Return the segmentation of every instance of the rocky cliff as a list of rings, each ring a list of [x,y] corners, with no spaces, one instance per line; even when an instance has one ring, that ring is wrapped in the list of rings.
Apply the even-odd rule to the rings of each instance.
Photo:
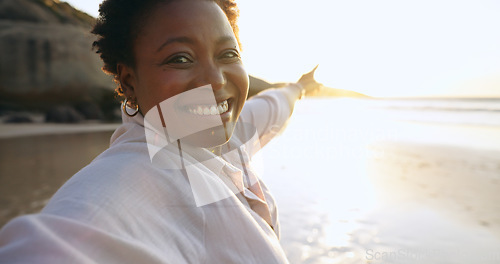
[[[55,0],[0,0],[0,75],[0,105],[3,109],[15,107],[45,109],[51,106],[61,104],[82,104],[88,102],[94,104],[98,103],[114,89],[112,78],[101,71],[102,63],[99,57],[90,49],[94,38],[89,32],[95,19],[88,15],[71,7],[69,4]]]

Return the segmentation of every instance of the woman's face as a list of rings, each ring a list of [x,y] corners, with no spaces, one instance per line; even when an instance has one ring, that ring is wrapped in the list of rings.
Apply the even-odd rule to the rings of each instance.
[[[120,81],[127,97],[135,98],[144,116],[151,110],[157,111],[156,106],[170,98],[176,101],[168,111],[168,115],[175,115],[178,120],[190,121],[199,123],[215,117],[220,118],[219,127],[210,128],[187,137],[185,141],[196,146],[209,147],[220,145],[226,142],[232,134],[236,122],[244,104],[248,91],[248,77],[240,58],[238,43],[225,14],[216,3],[208,1],[185,0],[187,1],[174,1],[168,4],[158,4],[148,16],[133,44],[135,68],[119,65]],[[183,96],[186,92],[207,85],[211,85],[210,94],[204,93],[207,89],[201,89],[196,99]],[[181,124],[164,124],[168,126],[187,126],[189,121]],[[211,103],[200,98],[211,98]],[[213,111],[214,102],[217,112]],[[162,109],[163,113],[168,109]]]

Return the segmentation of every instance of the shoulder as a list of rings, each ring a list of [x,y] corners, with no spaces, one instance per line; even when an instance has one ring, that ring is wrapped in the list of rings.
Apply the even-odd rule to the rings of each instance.
[[[113,146],[99,156],[87,166],[82,169],[63,185],[52,198],[42,212],[89,222],[108,220],[112,222],[127,219],[135,214],[164,213],[159,208],[182,206],[188,208],[194,205],[193,197],[189,183],[181,170],[172,167],[166,168],[156,165],[149,157],[147,150],[135,147],[121,145]]]
[[[159,168],[153,165],[147,156],[126,152],[109,156],[105,153],[72,177],[53,197],[41,213],[52,218],[63,219],[97,232],[103,232],[108,236],[114,236],[145,244],[152,248],[167,248],[180,243],[179,239],[187,239],[192,243],[201,243],[199,236],[203,236],[204,231],[204,215],[202,210],[196,206],[189,182],[180,170]],[[188,230],[185,226],[196,227]]]

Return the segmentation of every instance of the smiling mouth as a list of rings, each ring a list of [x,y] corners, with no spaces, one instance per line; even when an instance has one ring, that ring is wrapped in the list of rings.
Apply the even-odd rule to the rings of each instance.
[[[200,116],[209,116],[220,115],[226,113],[229,109],[228,100],[225,100],[220,103],[211,105],[192,105],[187,107],[187,111],[192,114]]]

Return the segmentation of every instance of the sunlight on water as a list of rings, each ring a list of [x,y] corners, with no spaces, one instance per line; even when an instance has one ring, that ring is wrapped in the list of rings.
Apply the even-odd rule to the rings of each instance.
[[[329,100],[307,100],[299,104],[289,125],[282,136],[271,142],[263,151],[264,178],[276,196],[281,210],[282,228],[282,242],[291,263],[363,263],[374,257],[372,263],[457,263],[466,263],[470,260],[447,254],[464,246],[472,256],[491,253],[495,246],[500,246],[499,240],[483,230],[478,223],[494,221],[495,216],[488,213],[469,215],[460,206],[470,200],[460,200],[464,193],[478,197],[494,191],[496,187],[487,182],[489,178],[495,178],[500,169],[495,167],[497,160],[478,157],[467,158],[469,154],[451,153],[446,149],[425,147],[434,145],[491,150],[500,150],[499,127],[489,125],[490,120],[481,126],[473,125],[478,119],[462,119],[464,112],[457,112],[452,118],[450,113],[421,111],[417,118],[405,111],[392,109],[395,102],[384,102],[347,99]],[[498,196],[487,196],[475,200],[479,206],[486,206],[485,200],[498,200]],[[457,215],[474,223],[463,226],[449,215]],[[380,259],[380,254],[395,253],[398,259]],[[416,144],[411,148],[389,147],[396,143]],[[441,253],[438,257],[419,253],[418,249]],[[469,176],[483,174],[482,178],[470,183]],[[465,160],[472,164],[469,171],[457,164],[465,164]],[[466,185],[472,190],[481,190],[479,194],[462,190]],[[498,211],[492,201],[489,211]],[[453,179],[440,179],[447,175],[453,175]],[[399,106],[415,107],[406,103]],[[447,120],[442,123],[435,122],[440,119]],[[473,209],[477,205],[466,205]],[[485,116],[492,113],[485,111]]]

